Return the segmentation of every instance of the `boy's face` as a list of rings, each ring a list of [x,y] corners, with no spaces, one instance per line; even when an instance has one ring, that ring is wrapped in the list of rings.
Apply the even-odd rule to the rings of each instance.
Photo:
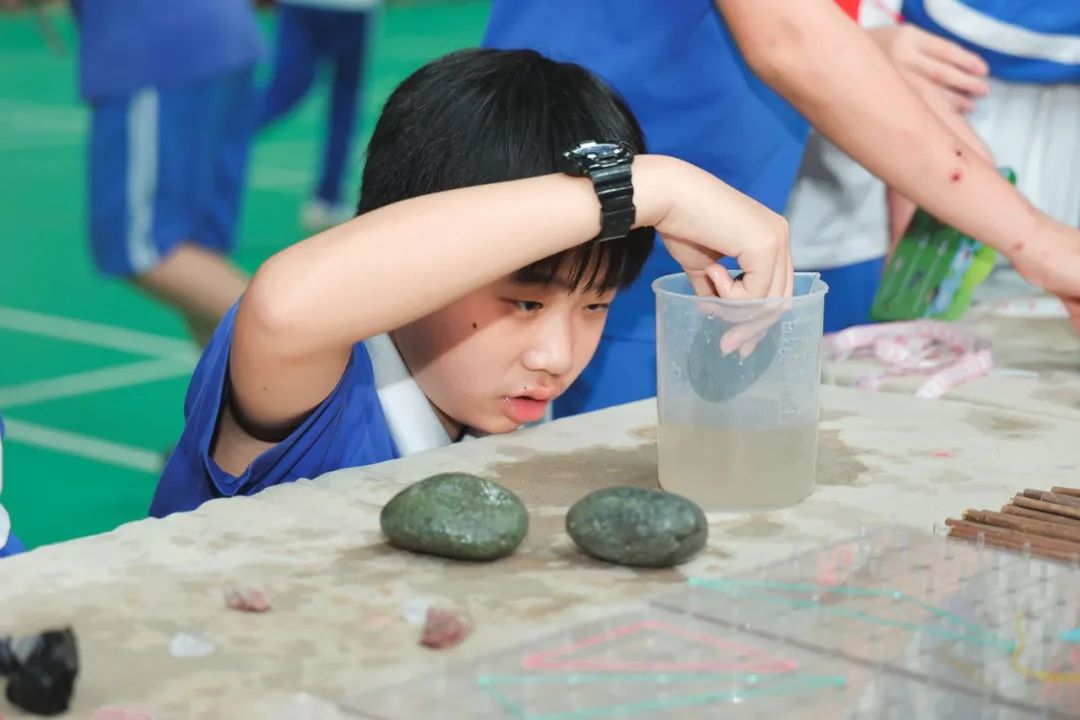
[[[485,433],[503,433],[543,417],[552,400],[564,391],[580,374],[597,347],[614,291],[599,292],[574,290],[555,283],[549,286],[525,283],[508,278],[472,292],[440,310],[392,333],[400,354],[423,391],[447,421]]]

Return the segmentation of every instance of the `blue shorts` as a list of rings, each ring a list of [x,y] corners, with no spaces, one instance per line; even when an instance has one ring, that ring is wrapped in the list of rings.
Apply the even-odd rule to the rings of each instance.
[[[870,323],[870,312],[885,266],[885,258],[877,258],[867,261],[820,271],[821,279],[830,287],[825,299],[824,318],[824,333],[836,332],[855,325]]]
[[[560,418],[654,397],[657,383],[655,338],[647,340],[614,337],[604,334],[595,355],[578,379],[553,405],[553,418]],[[884,259],[880,258],[861,263],[820,271],[822,278],[830,287],[825,299],[824,328],[826,333],[869,322],[869,314],[884,266]]]
[[[176,87],[145,89],[126,97],[105,99],[92,105],[89,157],[89,230],[95,264],[104,275],[135,276],[153,268],[183,241],[225,254],[233,248],[245,181],[250,144],[254,126],[255,99],[252,67],[235,72]]]

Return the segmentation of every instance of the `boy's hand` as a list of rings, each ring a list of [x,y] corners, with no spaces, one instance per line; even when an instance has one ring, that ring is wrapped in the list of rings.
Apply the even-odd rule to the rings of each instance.
[[[787,224],[783,217],[704,171],[686,162],[665,157],[645,156],[647,173],[635,174],[635,182],[646,197],[662,198],[662,210],[653,223],[672,256],[684,268],[697,294],[732,299],[750,299],[790,297],[793,289],[793,263],[791,258]],[[716,264],[724,256],[736,259],[744,274],[737,280],[732,279],[727,270]]]
[[[783,300],[792,296],[794,278],[787,223],[783,217],[693,165],[669,158],[643,158],[649,171],[636,180],[644,197],[663,197],[661,214],[653,223],[672,256],[683,267],[697,295],[737,300],[775,298],[777,303],[750,308],[709,309],[718,313],[729,312],[734,316],[726,318],[735,325],[726,332],[719,348],[725,355],[738,349],[744,358],[751,353],[771,326],[783,313],[787,305]],[[734,278],[716,261],[726,256],[736,259],[743,273]]]
[[[869,29],[868,33],[891,60],[900,72],[923,96],[933,106],[944,104],[956,112],[971,112],[974,108],[974,97],[983,97],[990,91],[986,78],[990,69],[982,58],[954,43],[911,25],[902,25]]]

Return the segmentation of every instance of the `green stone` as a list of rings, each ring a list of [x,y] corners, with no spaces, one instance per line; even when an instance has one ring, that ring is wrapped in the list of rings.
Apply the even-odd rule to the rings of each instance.
[[[746,391],[767,371],[778,351],[779,324],[773,324],[749,356],[744,359],[738,350],[723,356],[721,350],[721,337],[735,325],[717,316],[703,319],[694,336],[687,360],[687,371],[690,384],[698,396],[707,401],[716,403],[725,401]]]
[[[504,487],[480,477],[462,473],[442,473],[424,479],[401,491],[384,506],[380,518],[381,528],[391,544],[405,550],[461,560],[494,560],[511,554],[525,538],[528,528],[528,513],[519,498]]]
[[[628,566],[657,567],[670,567],[686,561],[704,547],[708,534],[708,525],[704,513],[696,504],[681,496],[663,491],[627,486],[620,486],[595,491],[574,504],[567,514],[566,529],[573,540],[585,553],[600,560]]]

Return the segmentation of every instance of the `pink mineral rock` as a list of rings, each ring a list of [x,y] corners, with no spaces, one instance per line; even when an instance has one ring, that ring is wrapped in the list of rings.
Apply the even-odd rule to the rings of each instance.
[[[455,612],[428,608],[426,623],[421,634],[421,644],[427,647],[440,649],[451,647],[458,644],[468,635],[471,630],[468,623],[464,621]]]
[[[248,612],[262,613],[270,609],[270,602],[268,596],[263,591],[253,588],[229,588],[225,594],[226,605],[233,609]]]

